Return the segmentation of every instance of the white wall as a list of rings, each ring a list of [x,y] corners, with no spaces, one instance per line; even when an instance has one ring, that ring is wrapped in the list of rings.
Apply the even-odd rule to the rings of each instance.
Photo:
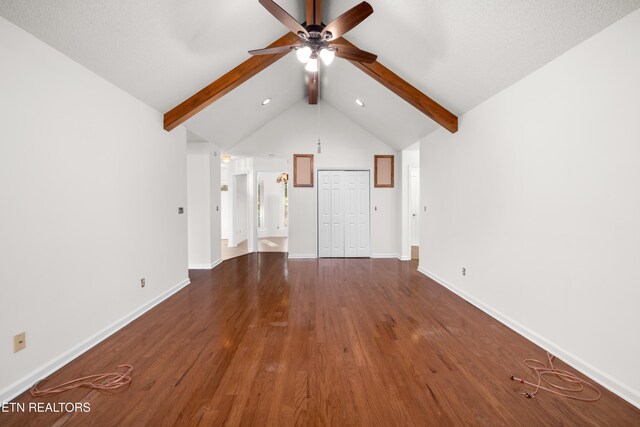
[[[256,172],[288,172],[290,168],[290,163],[289,156],[282,156],[278,157],[258,157],[252,158],[252,162],[253,168]]]
[[[393,189],[373,188],[373,155],[378,154],[394,154],[396,158],[396,182],[399,181],[399,153],[356,124],[325,102],[317,106],[311,106],[303,100],[232,148],[231,153],[248,156],[267,156],[270,152],[290,157],[295,153],[307,153],[315,155],[314,168],[353,169],[372,170],[371,201],[372,256],[377,257],[387,256],[398,257],[400,248],[400,218],[398,206],[400,194],[398,185]],[[289,252],[291,257],[305,256],[316,256],[317,248],[316,187],[310,188],[295,187],[290,186],[290,199]],[[317,153],[318,137],[322,141],[322,154]]]
[[[210,174],[209,142],[188,142],[187,147],[187,187],[188,205],[187,209],[188,221],[188,260],[189,268],[208,268],[211,263],[212,247],[210,239],[211,234],[210,207],[210,198],[211,191],[209,178]]]
[[[189,269],[209,269],[221,262],[221,213],[220,209],[221,199],[220,191],[221,169],[219,157],[219,148],[215,145],[208,142],[189,142],[187,146],[188,230],[188,250]]]
[[[187,283],[187,215],[178,215],[178,207],[186,207],[186,131],[181,127],[170,133],[164,132],[162,115],[0,17],[0,184],[0,401],[5,401],[121,326],[140,312]],[[12,350],[12,335],[26,330],[27,349],[14,354]],[[141,289],[140,280],[145,277],[147,286]]]
[[[210,224],[211,266],[215,266],[222,261],[221,241],[222,225],[221,194],[220,190],[221,186],[221,152],[219,147],[214,144],[210,144],[209,156],[210,162],[210,218],[209,216]]]
[[[638,268],[640,264],[640,64],[640,11],[635,12],[464,115],[457,134],[438,131],[421,142],[422,199],[428,210],[422,221],[420,266],[422,270],[637,405],[640,405],[640,324]],[[462,278],[461,267],[467,267],[467,276]]]

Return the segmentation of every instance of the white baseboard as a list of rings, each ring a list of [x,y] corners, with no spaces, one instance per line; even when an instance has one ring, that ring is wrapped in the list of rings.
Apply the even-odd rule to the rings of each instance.
[[[288,256],[289,259],[315,259],[317,258],[315,254],[293,254],[289,253]]]
[[[395,258],[399,258],[399,255],[397,254],[373,254],[369,257],[373,259],[384,259]]]
[[[409,256],[401,256],[397,258],[400,260],[403,261],[411,261],[411,257]]]
[[[640,408],[640,392],[626,385],[577,357],[510,318],[497,311],[463,291],[448,283],[434,274],[419,266],[418,271],[459,296],[511,329],[533,342],[540,347],[559,358],[579,371],[598,382],[598,383],[636,407]]]
[[[293,259],[314,259],[318,257],[314,254],[290,254],[289,253],[288,258]],[[372,259],[399,259],[399,256],[396,254],[374,254],[369,257]],[[350,258],[346,258],[344,259],[348,259]]]
[[[223,261],[220,257],[218,260],[210,264],[189,264],[188,269],[199,270],[207,270],[215,268],[218,265]]]
[[[258,240],[263,239],[267,239],[272,237],[275,238],[284,238],[288,237],[288,232],[284,231],[277,233],[269,233],[262,235],[260,234],[259,233],[257,238]]]
[[[189,264],[188,267],[189,270],[199,270],[210,269],[212,268],[210,264]]]
[[[59,369],[95,346],[127,325],[189,284],[190,280],[188,278],[166,291],[132,312],[91,337],[82,342],[47,364],[37,369],[10,385],[0,391],[0,403],[10,401],[27,390],[37,381],[50,375]]]

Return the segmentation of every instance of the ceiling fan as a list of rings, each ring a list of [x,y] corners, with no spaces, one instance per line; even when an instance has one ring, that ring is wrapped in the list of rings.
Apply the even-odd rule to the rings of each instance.
[[[299,23],[283,9],[272,0],[259,0],[259,3],[286,27],[300,38],[299,43],[292,45],[253,50],[248,52],[253,55],[267,55],[295,51],[299,61],[306,64],[305,69],[311,73],[316,73],[319,68],[319,59],[327,66],[332,62],[335,56],[346,59],[366,63],[372,63],[376,61],[377,55],[361,50],[356,47],[332,43],[332,41],[340,37],[358,25],[374,12],[371,5],[364,1],[346,12],[327,25],[322,24],[322,10],[320,1],[308,2],[307,7],[313,7],[311,11],[307,10],[307,18],[312,22]]]
[[[319,67],[320,61],[328,65],[336,56],[347,60],[359,69],[452,133],[458,130],[458,118],[445,108],[377,61],[376,55],[360,49],[344,38],[344,34],[353,29],[373,13],[373,8],[365,1],[357,5],[326,25],[322,21],[322,0],[305,0],[306,8],[306,20],[302,25],[272,0],[258,0],[261,4],[290,31],[263,49],[248,51],[252,56],[164,114],[164,129],[170,131],[210,105],[292,51],[296,52],[298,59],[306,64],[305,68],[308,74],[308,99],[310,104],[318,103],[319,85]]]
[[[291,45],[266,48],[248,51],[253,55],[263,55],[284,54],[295,51],[299,61],[306,64],[305,68],[308,74],[309,88],[309,104],[316,104],[318,100],[319,87],[319,67],[320,59],[326,65],[330,64],[336,56],[344,59],[366,63],[374,63],[377,59],[377,55],[361,50],[356,47],[332,42],[351,30],[373,13],[373,7],[365,1],[352,8],[331,22],[327,25],[322,23],[322,0],[313,0],[307,1],[306,22],[302,25],[272,0],[259,0],[260,4],[294,34],[299,37],[299,42]]]

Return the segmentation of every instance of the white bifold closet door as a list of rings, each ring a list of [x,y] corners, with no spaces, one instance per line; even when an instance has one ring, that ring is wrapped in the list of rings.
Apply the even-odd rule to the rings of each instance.
[[[370,253],[369,176],[369,171],[318,171],[318,241],[319,257],[369,257]]]

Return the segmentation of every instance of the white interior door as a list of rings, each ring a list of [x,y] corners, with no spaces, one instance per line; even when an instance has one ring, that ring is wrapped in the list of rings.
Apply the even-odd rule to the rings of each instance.
[[[420,186],[419,169],[415,168],[410,168],[409,173],[410,176],[409,189],[410,216],[410,236],[409,240],[411,246],[419,246],[419,222],[420,190]]]
[[[318,257],[331,257],[331,172],[325,171],[319,171],[318,174]]]
[[[357,182],[358,214],[357,219],[358,241],[357,257],[370,257],[370,201],[369,197],[370,193],[370,180],[369,171],[359,171],[357,177]]]
[[[369,171],[318,171],[318,256],[323,257],[370,257],[369,196]]]
[[[331,175],[331,257],[344,257],[345,255],[344,237],[345,231],[345,212],[344,207],[345,179],[344,172],[332,172]]]
[[[358,171],[345,171],[345,187],[344,192],[345,214],[345,257],[358,257],[358,215],[359,211],[358,206],[358,185],[357,187]]]

